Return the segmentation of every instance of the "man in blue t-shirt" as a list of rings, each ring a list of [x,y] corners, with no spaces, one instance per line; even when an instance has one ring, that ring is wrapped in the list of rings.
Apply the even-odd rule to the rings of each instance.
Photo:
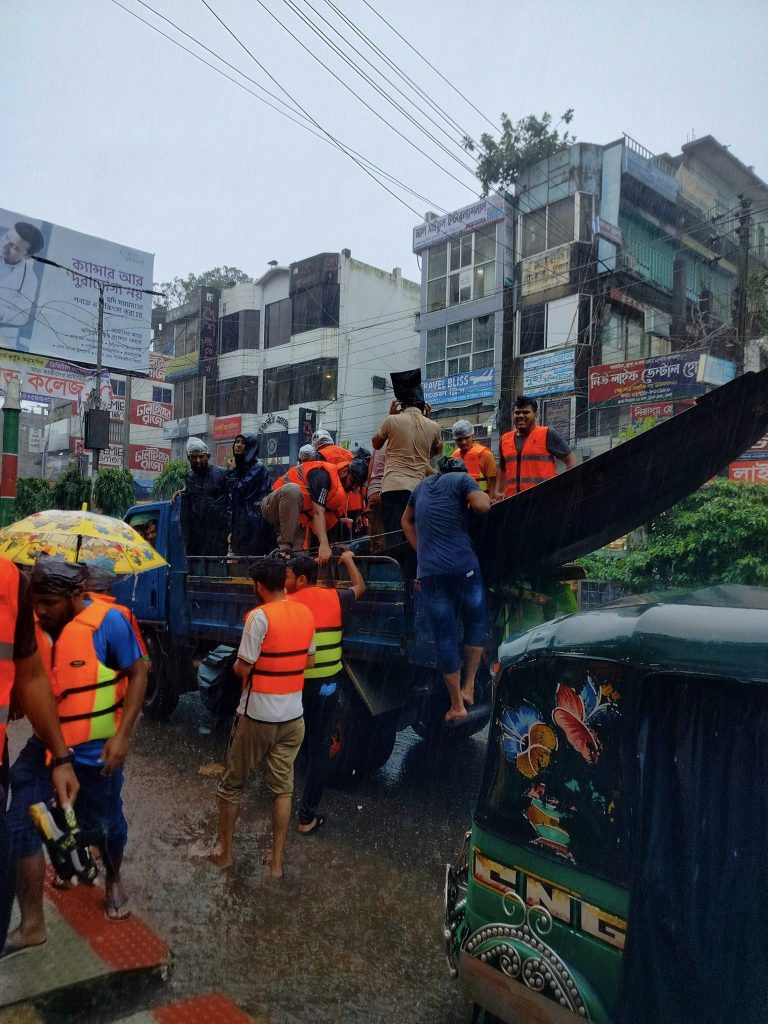
[[[438,462],[439,474],[424,479],[411,494],[401,525],[407,539],[417,553],[418,575],[435,636],[438,661],[451,702],[444,719],[449,722],[465,717],[474,700],[475,678],[484,647],[486,628],[485,595],[478,562],[467,529],[470,512],[485,514],[492,505],[488,493],[481,491],[473,478],[468,474],[463,460],[443,457]],[[465,681],[461,687],[462,663],[460,633],[462,626],[465,655]]]

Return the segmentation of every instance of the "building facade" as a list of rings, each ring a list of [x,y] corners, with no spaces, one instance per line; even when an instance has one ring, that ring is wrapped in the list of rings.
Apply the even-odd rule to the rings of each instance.
[[[399,267],[388,273],[353,259],[348,249],[338,253],[325,253],[282,267],[274,264],[259,280],[222,289],[201,289],[200,301],[168,312],[164,332],[174,351],[166,373],[175,386],[174,414],[164,431],[174,457],[183,457],[188,436],[200,436],[209,444],[218,464],[224,466],[238,432],[261,434],[261,457],[275,473],[296,460],[297,450],[319,428],[328,429],[340,444],[367,446],[388,410],[391,397],[388,372],[418,366],[418,338],[419,288],[403,278]],[[206,316],[216,319],[215,344],[206,351]]]

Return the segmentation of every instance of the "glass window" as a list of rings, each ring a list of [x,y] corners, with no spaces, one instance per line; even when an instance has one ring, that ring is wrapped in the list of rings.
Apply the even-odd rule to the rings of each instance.
[[[495,263],[487,263],[483,265],[475,267],[474,274],[474,298],[480,298],[490,296],[495,291]]]
[[[449,305],[457,305],[460,299],[460,276],[458,273],[452,275],[449,279]]]
[[[126,392],[126,385],[125,380],[121,380],[114,378],[110,378],[110,384],[113,396],[118,397],[124,397]]]
[[[433,280],[439,277],[445,277],[447,270],[447,242],[442,244],[430,247],[428,251],[428,279]]]
[[[426,358],[427,362],[432,362],[436,360],[444,358],[446,338],[446,328],[440,328],[438,329],[429,331],[427,335]]]
[[[258,377],[240,377],[219,382],[219,387],[216,414],[219,416],[234,415],[246,413],[256,413],[258,409]]]
[[[245,310],[240,313],[241,319],[241,347],[244,349],[259,349],[260,310]]]
[[[426,378],[431,380],[445,376],[493,366],[494,360],[494,329],[495,319],[493,313],[480,318],[470,319],[428,332],[426,350]]]
[[[492,314],[474,319],[474,343],[473,347],[475,352],[493,349],[494,345],[494,340],[495,318]]]
[[[154,387],[152,389],[152,401],[169,404],[172,400],[172,391],[170,388]]]
[[[475,264],[478,264],[489,261],[495,261],[496,251],[496,225],[475,232]]]
[[[471,233],[460,237],[458,244],[460,245],[460,267],[467,267],[472,265],[472,241],[473,237]]]
[[[547,233],[547,243],[546,248],[550,249],[574,240],[574,201],[575,197],[572,195],[550,204],[548,208]]]
[[[264,348],[272,348],[289,342],[291,334],[292,303],[290,297],[265,305]]]
[[[446,280],[444,276],[434,281],[429,281],[427,287],[427,311],[435,311],[444,308],[446,304]]]
[[[315,401],[334,401],[337,396],[337,376],[338,360],[325,358],[287,366],[264,369],[264,412],[275,412],[287,409],[292,405]]]
[[[292,313],[292,326],[291,333],[295,335],[307,331],[320,328],[338,327],[339,317],[339,284],[325,283],[303,290],[295,292],[292,299],[293,308]]]
[[[521,257],[525,258],[543,251],[546,247],[546,207],[524,215],[521,219]]]
[[[538,305],[522,308],[520,315],[520,354],[524,355],[544,349],[545,345],[545,307],[543,303]]]
[[[226,354],[235,351],[239,348],[239,325],[240,313],[235,313],[224,316],[220,320],[220,334],[221,354]]]

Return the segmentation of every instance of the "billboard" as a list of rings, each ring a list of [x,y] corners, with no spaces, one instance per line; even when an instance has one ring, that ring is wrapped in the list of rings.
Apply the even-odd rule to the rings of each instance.
[[[523,362],[523,394],[533,397],[570,391],[574,389],[575,349],[571,347],[525,358]]]
[[[149,444],[133,444],[129,444],[129,469],[142,473],[160,473],[170,459],[171,449],[167,447],[163,447]]]
[[[482,398],[493,397],[495,393],[495,375],[493,367],[484,369],[469,371],[465,373],[423,381],[424,399],[432,406],[444,405],[450,402],[461,401],[471,401]]]
[[[217,375],[219,306],[221,293],[221,289],[213,287],[203,286],[200,291],[198,334],[199,369],[206,377],[211,378]]]
[[[619,405],[635,403],[656,403],[700,394],[704,388],[697,378],[702,351],[695,350],[676,354],[598,366],[589,368],[588,383],[588,405],[605,404]]]
[[[461,209],[424,222],[413,229],[413,252],[417,253],[426,248],[471,230],[480,228],[503,220],[505,215],[504,200],[500,195],[481,199]]]
[[[24,214],[0,209],[0,348],[59,359],[95,364],[97,359],[97,335],[99,292],[97,281],[103,283],[105,307],[102,364],[113,369],[144,372],[148,369],[151,328],[151,296],[143,291],[152,288],[153,254],[74,231]],[[58,264],[65,269],[36,262],[35,255]]]
[[[131,399],[130,422],[135,425],[162,427],[173,418],[173,410],[170,404],[141,399]]]

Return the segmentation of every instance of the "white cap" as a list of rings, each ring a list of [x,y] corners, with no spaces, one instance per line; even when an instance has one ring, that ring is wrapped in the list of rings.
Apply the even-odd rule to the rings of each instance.
[[[197,452],[204,454],[210,454],[208,446],[199,437],[189,437],[186,446],[186,451],[187,455]]]
[[[298,453],[298,460],[301,461],[315,458],[316,454],[314,447],[310,444],[300,446]]]
[[[314,432],[312,439],[312,445],[316,450],[326,444],[333,444],[333,439],[330,433],[327,430],[321,429]]]
[[[460,438],[473,436],[474,432],[474,429],[472,425],[468,420],[463,419],[455,422],[452,428],[452,435],[455,441]]]

